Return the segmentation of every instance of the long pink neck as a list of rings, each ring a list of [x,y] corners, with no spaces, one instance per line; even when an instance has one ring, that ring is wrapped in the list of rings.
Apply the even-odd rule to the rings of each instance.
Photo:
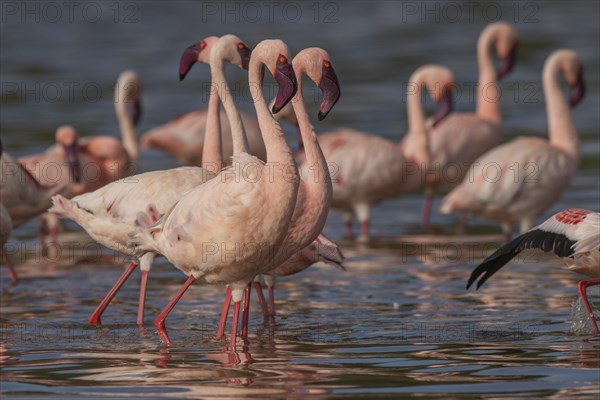
[[[501,107],[501,92],[497,80],[497,73],[492,59],[490,55],[490,48],[496,37],[497,33],[493,30],[485,30],[479,39],[477,45],[477,56],[479,72],[479,80],[477,88],[477,99],[476,112],[477,116],[485,120],[501,124],[502,120]]]
[[[210,90],[207,118],[202,156],[202,167],[210,171],[219,172],[222,166],[222,143],[220,117],[220,101],[217,89],[213,83]]]
[[[294,174],[298,179],[298,173],[292,155],[291,151],[286,141],[282,130],[279,124],[273,117],[269,110],[262,91],[262,72],[263,64],[255,54],[255,49],[249,65],[249,86],[254,103],[259,125],[267,154],[267,163],[281,168],[285,168],[290,174],[290,180]]]
[[[294,63],[294,69],[298,85],[298,89],[296,94],[292,100],[292,105],[298,121],[300,133],[304,146],[304,150],[309,171],[307,179],[301,182],[306,191],[304,208],[308,210],[314,210],[317,214],[316,222],[318,233],[322,230],[327,214],[333,190],[329,171],[326,160],[320,147],[315,133],[305,106],[302,91],[302,76],[306,70],[306,63]],[[315,223],[314,215],[311,222]]]
[[[221,99],[229,121],[232,136],[233,148],[233,155],[238,155],[243,152],[248,153],[248,146],[245,132],[240,115],[236,107],[224,74],[224,59],[216,56],[211,58],[211,73],[213,77],[213,84],[217,86],[218,95]]]
[[[429,160],[429,144],[425,120],[422,103],[422,80],[419,76],[415,79],[411,79],[417,87],[417,91],[407,95],[407,107],[408,131],[401,143],[402,152],[405,157],[420,164],[426,164]]]
[[[554,146],[561,149],[573,157],[578,158],[579,154],[579,142],[572,116],[570,108],[561,90],[558,80],[560,72],[558,63],[559,59],[556,59],[557,62],[553,62],[545,67],[543,73],[543,86],[546,105],[546,110],[548,117],[550,143]]]

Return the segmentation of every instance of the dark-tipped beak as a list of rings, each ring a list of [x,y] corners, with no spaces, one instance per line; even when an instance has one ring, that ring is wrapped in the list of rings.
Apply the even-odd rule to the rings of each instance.
[[[240,55],[242,62],[242,67],[243,69],[248,70],[249,66],[249,62],[251,57],[251,49],[246,46],[245,45],[243,49],[238,47],[238,51]]]
[[[278,84],[278,90],[274,105],[273,104],[272,113],[274,114],[278,112],[290,101],[297,91],[297,82],[294,71],[291,64],[282,56],[280,56],[280,60],[278,60],[274,77]],[[283,57],[284,61],[280,61]]]
[[[328,68],[323,67],[323,72],[321,81],[319,85],[323,95],[320,105],[318,116],[318,120],[321,121],[325,118],[339,99],[341,93],[338,80],[332,65]]]
[[[498,68],[497,72],[498,80],[500,80],[504,77],[510,73],[513,68],[516,61],[517,51],[517,47],[518,46],[514,45],[510,52],[508,56],[502,60]]]
[[[194,44],[185,49],[180,59],[179,72],[179,77],[181,82],[184,79],[194,64],[196,63],[198,56],[202,50],[202,48],[198,44]]]
[[[437,109],[433,117],[433,127],[434,127],[453,111],[453,107],[452,92],[450,88],[444,88],[440,101],[437,104]]]
[[[580,71],[577,81],[575,85],[571,87],[570,102],[570,106],[573,107],[580,103],[583,98],[585,94],[585,84],[583,78],[583,73]]]
[[[72,177],[76,183],[79,183],[81,179],[80,172],[80,165],[77,153],[77,143],[73,143],[75,144],[68,145],[64,147],[66,154],[69,167]]]

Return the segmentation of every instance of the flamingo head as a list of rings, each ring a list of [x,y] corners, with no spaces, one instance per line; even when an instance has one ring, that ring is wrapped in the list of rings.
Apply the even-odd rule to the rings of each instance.
[[[570,98],[569,102],[571,107],[573,107],[580,103],[585,94],[585,85],[583,77],[583,66],[579,58],[575,52],[569,51],[568,56],[564,58],[560,66],[563,75],[570,88]]]
[[[77,134],[74,128],[69,125],[65,125],[58,128],[56,132],[56,142],[64,149],[71,174],[75,182],[79,183],[81,179],[80,172],[80,165],[78,155]]]
[[[339,99],[341,93],[339,83],[334,69],[331,63],[329,54],[324,50],[320,48],[307,48],[297,54],[293,61],[294,70],[299,74],[305,72],[315,83],[320,89],[322,93],[322,97],[319,110],[318,118],[320,122],[325,118]]]
[[[492,29],[495,30],[496,36],[496,51],[497,57],[501,60],[497,70],[497,76],[499,80],[509,74],[512,70],[516,62],[518,42],[518,34],[512,25],[502,22],[492,24]]]
[[[432,118],[433,127],[437,126],[442,120],[452,112],[453,106],[452,92],[454,85],[454,78],[451,70],[443,66],[432,64],[427,64],[417,69],[411,77],[411,81],[417,84],[419,88],[425,87],[428,93],[437,105],[437,109]]]
[[[272,109],[272,113],[277,113],[290,101],[295,94],[298,88],[296,77],[291,63],[289,62],[290,58],[290,52],[286,44],[280,40],[277,39],[273,40],[264,40],[257,45],[252,54],[254,60],[254,56],[258,62],[263,63],[275,79],[278,85],[278,91]]]
[[[219,38],[215,36],[210,36],[186,48],[182,54],[180,59],[179,70],[180,82],[184,79],[194,64],[197,62],[210,63],[210,50],[212,46]]]
[[[220,58],[243,69],[247,70],[248,68],[252,50],[238,37],[232,34],[227,34],[218,39],[218,41],[212,46],[212,50],[210,52],[210,58],[214,57],[218,53]]]

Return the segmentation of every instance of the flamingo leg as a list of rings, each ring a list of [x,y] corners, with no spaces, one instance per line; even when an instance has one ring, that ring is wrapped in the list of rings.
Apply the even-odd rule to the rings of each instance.
[[[461,211],[460,214],[458,230],[459,233],[465,233],[467,232],[468,218],[468,213],[465,211]]]
[[[269,302],[270,314],[271,316],[275,316],[275,308],[274,291],[274,287],[273,285],[269,285],[268,288]]]
[[[353,216],[352,212],[344,212],[343,217],[344,222],[345,226],[345,230],[344,237],[347,238],[352,238],[353,236]]]
[[[60,261],[56,258],[59,256],[58,241],[58,232],[59,230],[58,221],[53,218],[53,217],[48,220],[49,224],[49,240],[47,248],[47,257],[51,260],[49,261],[55,262]]]
[[[254,283],[255,289],[261,305],[261,307],[263,314],[264,319],[268,319],[269,315],[270,315],[267,303],[263,292],[261,283],[258,281],[254,281]]]
[[[596,334],[600,333],[595,317],[593,313],[590,305],[587,298],[587,287],[593,286],[600,285],[600,279],[590,279],[592,280],[580,281],[578,285],[578,290],[579,294],[583,301],[583,303],[589,316],[592,326]]]
[[[18,282],[18,277],[10,259],[7,252],[5,247],[3,247],[3,255],[5,264],[8,269],[11,280],[14,285]]]
[[[249,326],[248,328],[249,321],[249,317],[250,299],[252,283],[248,283],[245,290],[244,295],[243,304],[242,317],[241,338],[247,338],[248,334]]]
[[[423,209],[422,211],[421,226],[423,230],[428,230],[429,228],[429,223],[430,219],[433,200],[434,195],[433,191],[429,190],[426,190],[426,192]]]
[[[165,322],[166,318],[191,284],[195,281],[195,277],[192,275],[190,275],[184,284],[175,295],[172,299],[163,310],[156,318],[154,324],[161,339],[165,344],[170,345],[171,343],[165,328]]]
[[[232,329],[230,341],[230,346],[233,351],[236,347],[237,331],[239,316],[240,306],[240,302],[238,302],[240,301],[234,302],[234,311],[232,321]]]
[[[144,314],[145,302],[147,283],[148,275],[149,271],[142,271],[140,290],[139,299],[138,310],[137,325],[143,326],[144,321]]]
[[[227,318],[230,304],[232,295],[232,291],[231,286],[227,285],[226,294],[225,299],[223,305],[220,321],[216,336],[218,340],[223,337],[224,332],[226,325]]]
[[[108,293],[94,311],[89,318],[88,321],[91,324],[101,324],[101,317],[103,313],[107,307],[113,299],[124,283],[129,277],[137,265],[133,260],[127,267],[123,273]]]

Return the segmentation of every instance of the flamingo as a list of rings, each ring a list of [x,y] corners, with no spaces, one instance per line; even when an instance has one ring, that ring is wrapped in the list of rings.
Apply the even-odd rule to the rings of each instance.
[[[289,50],[281,40],[265,40],[258,44],[252,53],[249,68],[249,87],[254,89],[254,103],[267,153],[267,165],[256,157],[244,152],[234,155],[231,167],[221,171],[218,176],[187,193],[153,227],[148,227],[148,215],[141,212],[138,218],[140,222],[131,240],[131,244],[138,252],[153,251],[165,255],[170,262],[188,276],[185,283],[155,320],[155,325],[163,342],[171,344],[165,328],[165,319],[192,283],[196,281],[212,284],[229,284],[234,304],[234,310],[230,346],[235,349],[240,306],[245,289],[259,271],[260,267],[268,263],[281,246],[287,231],[297,198],[299,176],[281,128],[271,115],[261,91],[263,64],[278,82],[279,88],[274,112],[280,109],[295,95],[297,87],[295,76],[289,60]],[[244,143],[243,134],[237,129],[242,123],[229,92],[224,90],[224,85],[218,85],[217,88],[235,137],[233,143]],[[214,45],[212,52],[218,50],[219,42]]]
[[[303,50],[295,56],[292,63],[299,88],[291,102],[295,114],[298,120],[306,157],[306,161],[310,166],[310,173],[300,181],[296,203],[291,222],[282,246],[270,264],[262,266],[261,273],[268,275],[270,270],[280,265],[296,253],[311,245],[323,229],[330,205],[332,188],[327,163],[320,148],[316,135],[305,108],[301,87],[301,76],[305,73],[316,83],[323,93],[320,109],[318,116],[319,120],[323,120],[333,107],[339,98],[340,94],[339,84],[328,53],[320,48],[308,48]],[[242,337],[246,337],[248,329],[250,284],[245,293],[242,322]],[[224,330],[231,298],[231,287],[227,291],[217,337],[222,336]],[[274,313],[274,303],[273,290],[274,278],[267,277],[266,281],[269,288],[271,309],[270,313]],[[258,295],[266,317],[268,312],[260,286],[260,281],[255,280]]]
[[[208,163],[203,162],[205,152],[203,147],[213,145],[208,154],[214,154],[214,143],[206,143],[209,137],[206,133],[210,124],[214,125],[218,123],[224,135],[221,141],[222,152],[218,156],[228,164],[233,151],[232,133],[227,119],[223,115],[219,116],[219,100],[217,96],[211,96],[215,91],[214,83],[211,87],[211,95],[208,102],[213,101],[215,105],[209,104],[208,110],[197,110],[183,114],[171,121],[147,131],[141,136],[140,145],[144,148],[156,148],[165,151],[177,160],[187,165],[194,165],[207,167]],[[179,72],[180,80],[183,80],[196,62],[209,63],[210,51],[199,51],[215,43],[218,37],[212,36],[204,39],[198,43],[190,46],[185,50],[181,58]],[[242,123],[245,129],[250,152],[265,161],[266,154],[264,145],[256,118],[246,113],[241,113]],[[217,172],[221,169],[219,164],[213,172]],[[216,114],[210,111],[216,107]],[[244,51],[245,47],[239,50]],[[213,122],[209,121],[213,118]]]
[[[216,175],[209,170],[196,167],[181,167],[169,170],[149,172],[125,178],[107,185],[95,191],[81,195],[69,200],[61,196],[53,198],[54,206],[49,210],[63,217],[72,219],[80,225],[99,243],[130,256],[134,256],[132,249],[127,247],[128,234],[134,230],[137,213],[141,210],[147,210],[155,222],[159,216],[167,212],[181,197],[184,193],[200,185]],[[156,253],[147,252],[134,259],[128,266],[115,284],[89,318],[91,324],[101,324],[101,315],[139,263],[142,276],[137,321],[138,325],[143,325],[147,279]],[[224,50],[238,49],[239,53],[229,61],[241,68],[247,65],[247,59],[250,53],[248,49],[238,37],[229,34]],[[220,151],[216,155],[208,154],[210,147],[204,147],[205,157],[219,163]],[[218,131],[212,130],[207,137],[207,141],[219,142],[210,136],[220,135]],[[213,40],[201,47],[201,52],[210,52]],[[223,58],[224,54],[216,54],[215,57]],[[216,93],[211,93],[211,97],[218,98]],[[154,203],[148,207],[149,198]],[[211,105],[215,105],[211,99]]]
[[[56,144],[39,154],[22,157],[18,160],[40,182],[45,185],[60,183],[67,184],[68,189],[64,196],[70,198],[83,193],[95,190],[109,183],[129,175],[138,158],[137,142],[135,128],[140,116],[140,106],[141,84],[136,73],[132,71],[125,71],[120,75],[115,88],[115,109],[121,130],[122,142],[111,136],[96,136],[79,139],[76,131],[70,124],[59,127],[56,132]],[[56,243],[59,222],[57,216],[47,213],[42,216],[40,228],[40,240],[44,246],[44,222],[48,225],[50,233],[50,243]],[[68,168],[76,170],[70,174]]]
[[[326,160],[321,149],[306,109],[302,93],[301,82],[302,74],[306,74],[321,90],[323,94],[318,115],[318,120],[323,120],[331,110],[340,97],[340,90],[338,80],[329,55],[326,51],[320,48],[306,48],[295,56],[292,63],[298,85],[298,90],[291,102],[296,117],[298,122],[306,160],[306,164],[310,166],[306,174],[300,182],[295,208],[289,228],[281,249],[274,259],[272,264],[265,267],[262,272],[265,277],[270,297],[270,313],[274,314],[274,298],[273,294],[274,276],[269,271],[277,270],[276,274],[291,270],[300,266],[285,265],[287,260],[295,254],[312,245],[326,253],[325,237],[322,245],[318,241],[318,237],[324,226],[331,202],[332,190],[331,178]],[[247,332],[248,311],[245,307],[243,317],[244,337]],[[327,245],[333,248],[334,244],[328,241]],[[262,291],[258,291],[260,299]],[[342,258],[340,253],[337,259]],[[317,243],[312,242],[317,238]]]
[[[51,196],[66,191],[66,184],[58,184],[50,186],[42,186],[32,175],[7,153],[3,151],[2,142],[0,142],[0,227],[4,260],[10,273],[12,282],[16,283],[18,278],[4,245],[10,234],[11,230],[46,211],[51,202]],[[71,164],[73,169],[75,164]]]
[[[569,107],[563,96],[557,79],[558,75],[562,74],[572,90],[570,105],[574,106],[580,102],[584,94],[583,71],[582,63],[576,53],[570,50],[558,50],[551,54],[546,61],[543,70],[543,85],[549,124],[549,141],[535,137],[520,137],[493,149],[476,160],[469,175],[443,199],[440,211],[445,214],[457,211],[468,212],[485,219],[500,221],[505,235],[510,239],[514,223],[520,220],[521,234],[527,231],[533,226],[535,218],[557,200],[568,185],[577,168],[579,157],[578,138]]]
[[[361,226],[360,242],[369,241],[369,231],[370,209],[372,205],[406,192],[416,190],[422,183],[418,167],[429,164],[428,145],[425,118],[421,103],[421,90],[424,85],[439,107],[434,119],[434,125],[437,130],[437,125],[451,110],[451,99],[449,91],[453,83],[452,73],[446,68],[428,64],[416,70],[409,79],[420,89],[407,93],[408,131],[399,146],[387,139],[346,128],[319,135],[319,143],[328,162],[333,182],[332,208],[343,210],[346,227],[346,236],[352,236],[352,210],[356,213]],[[309,168],[302,153],[297,157],[302,173],[306,173]]]
[[[467,285],[467,290],[478,278],[477,289],[489,278],[523,250],[535,248],[547,252],[552,251],[558,256],[563,258],[569,270],[595,279],[580,281],[578,285],[578,291],[590,318],[593,327],[596,333],[600,332],[594,315],[587,298],[587,288],[591,286],[600,285],[600,213],[582,209],[566,209],[554,215],[541,224],[505,244],[487,258],[472,272]]]
[[[477,55],[479,70],[479,79],[477,89],[477,107],[475,113],[455,112],[448,116],[435,132],[429,135],[430,167],[424,177],[425,201],[422,214],[422,228],[428,229],[433,198],[439,186],[451,187],[457,186],[462,180],[475,159],[493,148],[499,143],[502,131],[502,120],[500,96],[501,92],[497,82],[509,73],[514,66],[518,41],[517,33],[513,26],[504,22],[497,22],[488,25],[482,32],[477,43]],[[496,71],[490,55],[490,49],[493,45],[501,63]]]

